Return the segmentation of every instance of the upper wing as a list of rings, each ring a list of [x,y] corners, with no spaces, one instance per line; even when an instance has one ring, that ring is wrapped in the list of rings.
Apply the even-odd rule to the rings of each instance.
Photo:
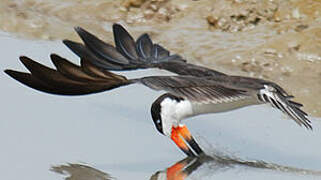
[[[173,94],[177,96],[185,98],[195,102],[201,103],[205,103],[220,104],[225,103],[242,100],[242,99],[249,98],[253,99],[253,104],[260,103],[255,100],[252,96],[244,91],[240,90],[227,88],[218,84],[214,81],[209,80],[205,78],[196,77],[192,76],[151,76],[149,77],[145,77],[140,79],[141,83],[153,89],[158,90],[164,90]]]
[[[56,70],[43,65],[25,56],[20,57],[21,61],[30,72],[30,73],[19,72],[12,70],[5,70],[5,72],[13,78],[30,87],[48,93],[62,95],[79,95],[95,93],[113,89],[118,87],[135,83],[140,83],[156,90],[164,90],[181,97],[189,99],[193,101],[201,102],[222,103],[236,100],[248,96],[240,91],[223,87],[214,83],[209,83],[206,79],[192,76],[154,76],[128,80],[126,77],[112,73],[97,67],[86,59],[81,59],[81,65],[78,66],[59,56],[54,54],[50,56]]]
[[[81,65],[78,66],[59,56],[54,54],[50,56],[56,70],[43,65],[25,56],[20,57],[21,61],[30,72],[30,73],[19,72],[12,70],[5,70],[5,72],[13,78],[30,87],[48,93],[62,95],[79,95],[97,93],[133,83],[140,83],[156,90],[164,90],[176,95],[182,97],[198,102],[205,103],[221,103],[235,101],[249,96],[238,90],[226,88],[216,83],[212,83],[203,78],[191,76],[154,76],[128,80],[126,77],[112,73],[95,66],[91,62],[86,59],[81,59]]]
[[[159,68],[181,75],[187,75],[201,77],[205,76],[224,75],[223,73],[204,67],[186,63],[186,61],[176,54],[170,55],[170,52],[160,45],[153,43],[148,34],[143,34],[135,41],[125,29],[120,24],[114,24],[113,28],[115,44],[116,47],[104,42],[85,30],[79,27],[75,28],[76,31],[83,41],[85,45],[68,40],[63,40],[64,44],[80,57],[88,59],[94,64],[99,67],[108,70],[131,70],[149,68]]]

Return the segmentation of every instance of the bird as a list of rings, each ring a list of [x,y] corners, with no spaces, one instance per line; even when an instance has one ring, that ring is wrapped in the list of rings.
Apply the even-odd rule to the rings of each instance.
[[[26,56],[20,56],[20,60],[30,72],[22,72],[8,69],[4,72],[21,83],[32,88],[46,93],[69,96],[84,95],[106,91],[133,84],[140,84],[157,91],[165,91],[165,93],[156,99],[151,106],[151,114],[154,125],[159,133],[170,138],[187,156],[196,157],[205,153],[182,121],[190,117],[203,114],[224,112],[252,105],[269,104],[274,108],[278,109],[299,125],[312,130],[311,122],[308,118],[308,114],[301,109],[303,105],[292,100],[294,96],[290,95],[280,86],[272,81],[250,77],[230,75],[205,67],[189,63],[180,55],[171,53],[161,45],[153,42],[148,34],[144,33],[135,40],[122,25],[116,23],[112,25],[115,46],[105,42],[81,27],[74,28],[82,41],[81,43],[65,39],[63,43],[80,58],[80,66],[56,54],[52,53],[50,57],[55,69],[45,66]],[[131,71],[141,69],[152,69],[154,68],[168,71],[176,75],[159,75],[128,79],[124,76],[116,73],[123,71]]]

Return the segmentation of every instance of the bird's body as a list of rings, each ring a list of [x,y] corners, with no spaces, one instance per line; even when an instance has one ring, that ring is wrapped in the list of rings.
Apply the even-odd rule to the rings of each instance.
[[[245,107],[250,105],[261,104],[257,99],[251,97],[243,98],[234,101],[226,102],[214,103],[210,102],[201,102],[193,101],[186,99],[174,99],[170,97],[165,96],[166,98],[162,97],[162,101],[160,103],[161,108],[161,113],[163,126],[167,126],[167,128],[162,127],[164,132],[166,128],[170,131],[171,125],[176,126],[183,123],[181,121],[187,118],[203,114],[213,113],[217,113],[229,111],[240,108]],[[170,132],[167,131],[163,133],[166,135],[170,135]]]
[[[66,40],[62,42],[81,58],[81,66],[76,65],[57,55],[52,54],[51,59],[57,69],[51,69],[23,56],[19,58],[31,73],[26,73],[10,70],[4,71],[15,79],[28,86],[47,93],[63,95],[80,95],[100,92],[132,84],[139,84],[144,85],[152,89],[165,91],[167,92],[152,103],[151,112],[154,123],[159,132],[170,137],[189,156],[203,153],[185,126],[180,123],[183,119],[201,114],[223,112],[247,106],[267,103],[280,110],[286,114],[298,124],[313,129],[306,113],[301,110],[302,104],[291,101],[293,97],[287,93],[277,84],[267,80],[238,76],[232,76],[204,67],[188,63],[178,55],[172,55],[162,46],[153,43],[147,34],[143,34],[135,41],[121,25],[114,24],[113,29],[116,47],[102,41],[80,27],[75,29],[85,44]],[[123,76],[109,72],[141,69],[156,68],[163,69],[178,74],[174,76],[151,76],[133,79],[128,79]],[[192,149],[187,146],[187,142]]]
[[[227,102],[219,103],[221,104],[213,103],[208,103],[202,104],[195,102],[196,103],[192,103],[192,108],[194,116],[195,115],[212,113],[216,113],[225,112],[248,106],[251,105],[262,104],[253,98],[244,98],[236,101]]]

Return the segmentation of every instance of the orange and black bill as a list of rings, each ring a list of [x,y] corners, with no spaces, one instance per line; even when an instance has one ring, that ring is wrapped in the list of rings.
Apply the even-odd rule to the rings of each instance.
[[[204,153],[203,151],[192,136],[191,134],[185,125],[182,126],[172,127],[172,131],[171,138],[175,143],[187,156],[197,156]],[[186,143],[187,141],[188,145]],[[196,152],[196,155],[195,154]]]
[[[170,167],[166,169],[166,179],[169,180],[183,180],[187,178],[190,174],[196,170],[205,162],[212,159],[208,156],[203,156],[201,157],[188,157],[176,163]]]
[[[176,163],[170,167],[166,169],[166,176],[167,180],[183,180],[189,175],[183,171],[193,158],[189,159],[185,159],[181,161]],[[190,158],[189,156],[188,158]]]

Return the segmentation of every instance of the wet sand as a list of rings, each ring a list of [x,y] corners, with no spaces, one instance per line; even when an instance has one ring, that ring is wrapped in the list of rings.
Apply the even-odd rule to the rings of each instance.
[[[79,40],[73,30],[73,26],[80,26],[85,28],[108,42],[113,43],[111,25],[115,22],[122,23],[132,33],[137,36],[145,32],[149,33],[155,42],[159,42],[173,52],[181,55],[190,62],[205,65],[224,72],[236,75],[244,75],[263,78],[275,81],[296,97],[297,101],[301,102],[305,105],[304,109],[313,116],[321,117],[321,17],[320,13],[321,5],[320,1],[306,0],[283,1],[279,0],[270,1],[240,0],[212,1],[208,0],[197,1],[169,0],[124,0],[120,1],[108,0],[81,1],[77,0],[59,1],[49,0],[45,1],[35,0],[16,1],[4,0],[0,2],[0,30],[13,33],[21,37],[28,38],[53,40],[69,38]]]

